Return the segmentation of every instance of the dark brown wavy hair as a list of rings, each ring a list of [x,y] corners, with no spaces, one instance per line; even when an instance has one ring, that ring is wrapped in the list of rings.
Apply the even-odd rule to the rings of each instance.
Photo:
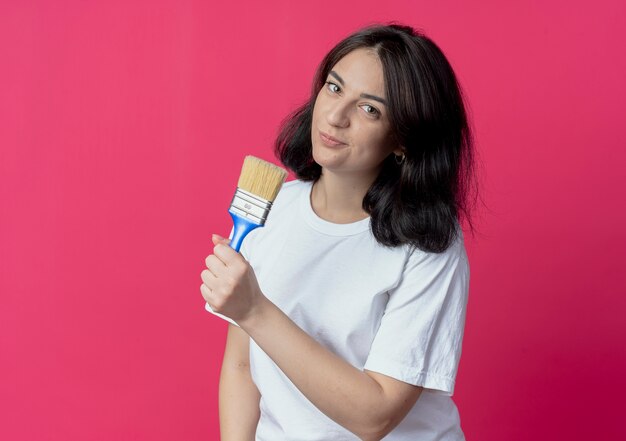
[[[398,144],[404,147],[405,159],[399,166],[391,153],[384,161],[382,169],[363,199],[363,209],[370,214],[372,231],[378,243],[392,247],[408,243],[428,252],[444,252],[459,234],[461,216],[465,217],[473,231],[470,209],[474,186],[474,144],[461,89],[451,65],[437,45],[422,33],[406,25],[391,23],[369,25],[348,36],[332,48],[322,61],[317,69],[308,101],[294,111],[282,122],[275,143],[275,154],[285,166],[293,171],[298,179],[306,181],[317,181],[321,175],[321,166],[313,160],[311,135],[313,107],[319,92],[324,85],[329,72],[340,59],[355,49],[368,48],[377,54],[383,66],[385,91],[388,102],[388,113],[393,135]]]

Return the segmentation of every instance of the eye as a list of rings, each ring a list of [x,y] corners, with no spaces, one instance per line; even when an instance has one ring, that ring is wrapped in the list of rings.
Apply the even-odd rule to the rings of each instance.
[[[338,92],[340,90],[339,86],[334,83],[330,81],[326,81],[325,84],[329,85],[328,86],[327,88],[331,90],[333,92],[335,92],[335,90],[332,90],[332,86],[336,87],[337,89],[336,91]]]
[[[371,115],[379,115],[380,113],[377,109],[369,105],[365,105],[362,107],[372,109],[372,111],[367,111],[365,112]]]

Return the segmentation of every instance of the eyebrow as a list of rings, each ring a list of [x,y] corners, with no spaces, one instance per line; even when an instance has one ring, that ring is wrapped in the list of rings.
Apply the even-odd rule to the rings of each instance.
[[[385,105],[387,105],[387,101],[384,99],[374,95],[363,93],[360,96],[364,98],[375,100]],[[329,74],[330,75],[336,78],[343,87],[345,84],[343,79],[334,71],[330,71]]]

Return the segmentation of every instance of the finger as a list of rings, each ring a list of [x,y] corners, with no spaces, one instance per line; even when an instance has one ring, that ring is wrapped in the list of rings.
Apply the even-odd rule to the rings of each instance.
[[[229,246],[222,243],[218,243],[214,248],[214,255],[218,257],[226,266],[233,266],[242,259],[242,256],[236,251]]]
[[[206,269],[201,272],[201,278],[205,286],[206,285],[210,290],[214,289],[217,278],[210,270]]]
[[[226,272],[227,268],[224,262],[218,258],[215,254],[211,254],[206,258],[205,263],[207,268],[215,277],[219,277]]]
[[[210,302],[211,298],[211,291],[205,284],[201,284],[200,289],[202,296],[207,303],[211,306]]]
[[[218,259],[216,255],[212,254],[209,254],[205,260],[204,258],[204,265],[209,269],[211,269],[210,266],[213,266],[214,270],[219,261],[220,262],[222,261]],[[214,273],[212,273],[215,275],[218,275]],[[213,260],[216,259],[218,260]]]

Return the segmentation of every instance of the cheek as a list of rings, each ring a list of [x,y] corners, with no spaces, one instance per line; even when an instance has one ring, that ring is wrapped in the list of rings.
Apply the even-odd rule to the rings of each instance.
[[[319,94],[318,94],[314,104],[313,105],[313,121],[316,121],[319,117],[320,111],[322,108],[323,104]]]
[[[365,136],[362,139],[365,153],[369,157],[378,160],[383,159],[391,153],[395,147],[392,142],[390,136],[383,130],[380,129],[371,131]]]

